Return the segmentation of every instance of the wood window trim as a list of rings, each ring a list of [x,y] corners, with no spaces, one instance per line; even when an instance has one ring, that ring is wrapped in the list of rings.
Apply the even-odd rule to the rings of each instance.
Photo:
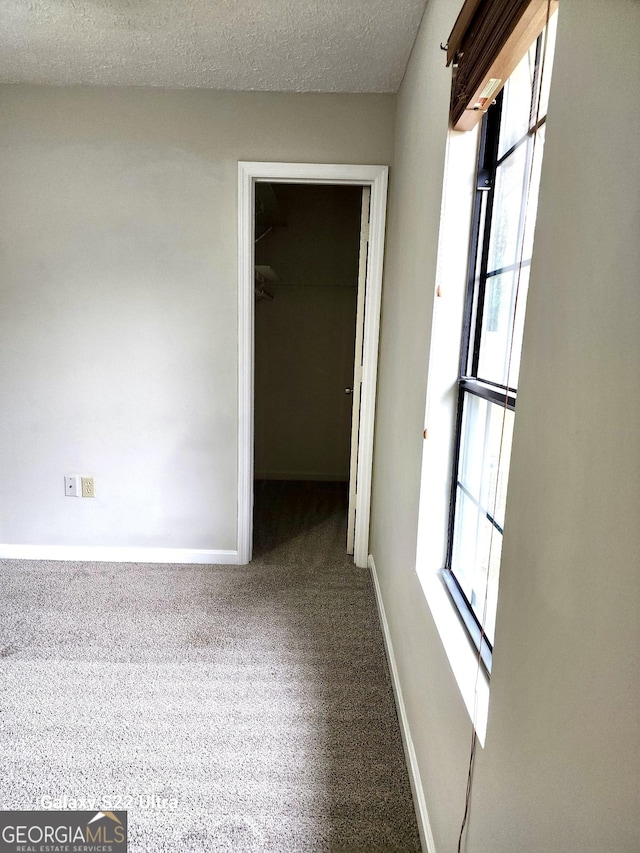
[[[466,0],[455,23],[447,44],[447,65],[454,64],[450,119],[453,130],[468,131],[474,127],[491,104],[526,52],[540,34],[550,17],[557,11],[559,0]]]

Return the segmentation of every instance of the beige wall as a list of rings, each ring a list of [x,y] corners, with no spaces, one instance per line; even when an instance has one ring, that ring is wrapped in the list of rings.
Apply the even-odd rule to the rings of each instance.
[[[271,287],[274,300],[259,300],[255,314],[255,476],[282,479],[349,480],[351,399],[343,390],[353,384],[356,303],[362,190],[358,187],[341,186],[275,185],[274,190],[281,204],[286,223],[265,235],[256,245],[256,262],[270,265],[279,278]]]
[[[632,0],[562,0],[525,338],[505,534],[487,737],[476,761],[467,850],[479,853],[636,851],[640,846],[639,795],[638,568],[640,564],[640,463],[637,426],[640,414],[639,171],[640,5]],[[399,99],[384,292],[374,480],[371,549],[376,563],[409,722],[438,853],[455,851],[463,812],[471,726],[416,574],[416,545],[424,414],[450,77],[439,48],[457,15],[459,0],[430,0]],[[443,486],[439,503],[448,500]]]
[[[0,514],[0,543],[20,545],[102,546],[236,550],[237,344],[237,160],[258,160],[388,164],[393,150],[394,96],[305,95],[7,86],[0,88],[0,186],[0,376],[2,503]],[[64,473],[94,475],[98,494],[96,500],[74,500],[63,496]]]

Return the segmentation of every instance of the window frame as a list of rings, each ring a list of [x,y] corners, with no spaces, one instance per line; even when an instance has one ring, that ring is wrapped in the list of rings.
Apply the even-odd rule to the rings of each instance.
[[[522,269],[530,264],[530,258],[519,258],[515,264],[488,272],[493,220],[496,209],[496,177],[498,168],[523,145],[527,145],[524,175],[530,175],[535,148],[535,136],[546,122],[546,114],[538,116],[541,85],[541,69],[546,35],[543,31],[536,41],[535,63],[531,89],[529,121],[526,132],[503,152],[499,152],[504,103],[504,90],[500,91],[493,106],[483,116],[478,151],[475,195],[472,216],[471,235],[458,376],[457,399],[452,462],[445,564],[441,577],[457,612],[478,655],[478,659],[488,678],[492,669],[493,646],[452,567],[457,508],[462,454],[462,438],[466,395],[470,394],[515,412],[518,390],[508,385],[509,377],[501,384],[478,376],[486,292],[489,279],[501,272],[513,269],[519,276]],[[517,245],[519,251],[524,240],[531,181],[527,179],[521,195]],[[503,529],[486,509],[482,508],[488,520],[502,535]]]

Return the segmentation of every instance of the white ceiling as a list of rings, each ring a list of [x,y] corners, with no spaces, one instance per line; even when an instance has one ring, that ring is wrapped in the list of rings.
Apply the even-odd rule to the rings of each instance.
[[[201,87],[232,90],[355,92],[394,92],[399,86],[427,0],[0,0],[0,81],[125,86]]]

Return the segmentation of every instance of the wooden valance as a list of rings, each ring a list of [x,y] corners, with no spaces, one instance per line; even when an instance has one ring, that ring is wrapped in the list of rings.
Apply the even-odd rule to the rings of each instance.
[[[456,130],[471,130],[489,107],[510,75],[543,29],[549,17],[557,11],[559,0],[465,0],[447,43],[447,66],[454,66],[451,102],[451,126]]]

